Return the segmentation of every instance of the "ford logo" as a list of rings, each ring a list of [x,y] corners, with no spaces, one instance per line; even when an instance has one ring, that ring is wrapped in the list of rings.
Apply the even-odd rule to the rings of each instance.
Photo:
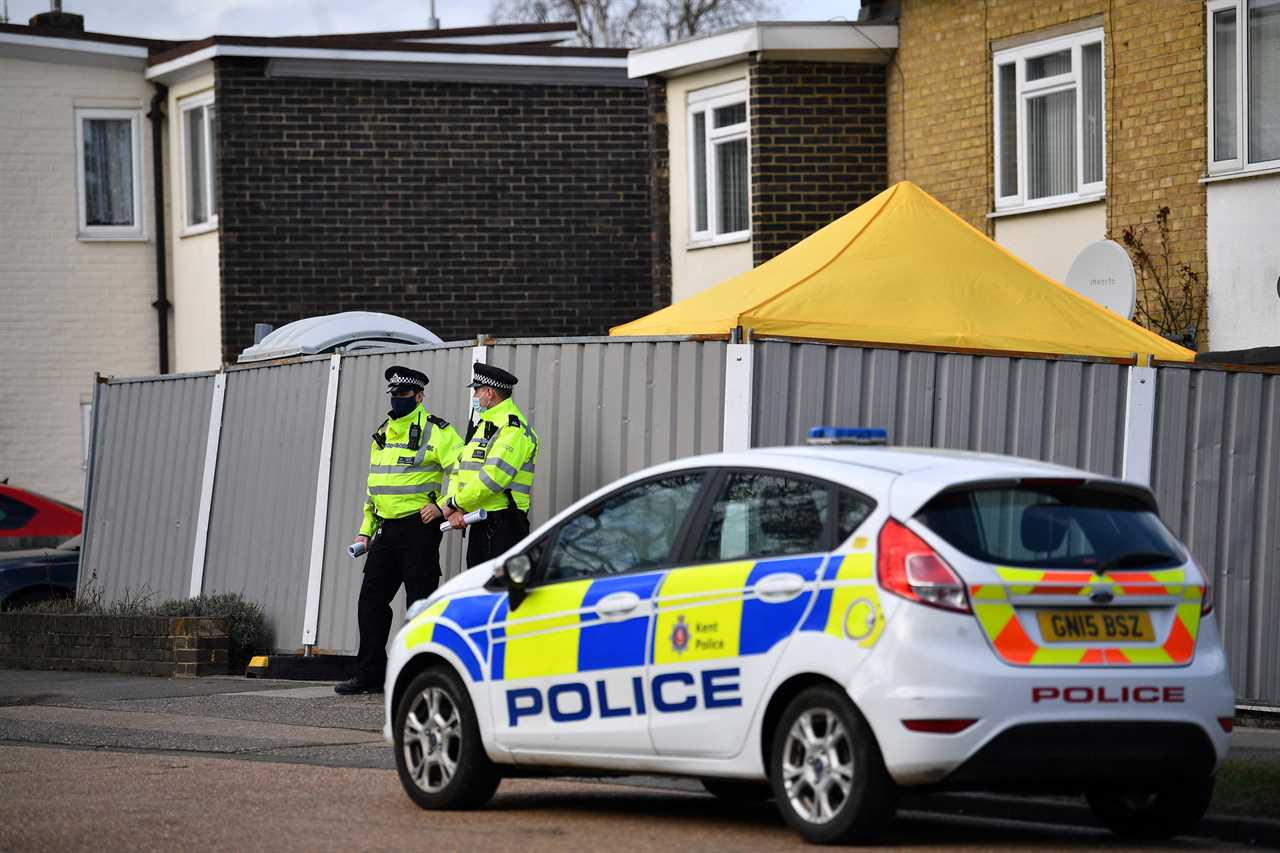
[[[1096,589],[1090,593],[1089,599],[1092,603],[1101,605],[1111,603],[1114,599],[1114,595],[1112,591],[1108,589]]]

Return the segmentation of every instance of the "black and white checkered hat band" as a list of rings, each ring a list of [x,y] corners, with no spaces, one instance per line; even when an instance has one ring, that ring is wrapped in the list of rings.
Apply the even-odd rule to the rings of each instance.
[[[496,379],[477,374],[473,376],[473,384],[477,384],[486,385],[501,390],[509,391],[513,389],[513,385]]]
[[[425,388],[424,384],[420,379],[412,377],[402,376],[398,374],[393,374],[387,381],[388,388],[393,388],[404,385],[411,386],[418,388]]]

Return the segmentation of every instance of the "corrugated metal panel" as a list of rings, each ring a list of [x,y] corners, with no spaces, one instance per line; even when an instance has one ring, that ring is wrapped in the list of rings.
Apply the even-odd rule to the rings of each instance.
[[[997,357],[766,341],[756,343],[754,414],[754,446],[802,443],[809,427],[821,424],[885,426],[893,444],[978,450],[1026,456],[1115,475],[1121,468],[1126,367],[1104,362]]]
[[[395,363],[426,372],[430,381],[424,397],[427,409],[451,422],[460,433],[465,435],[470,393],[466,388],[471,376],[471,345],[456,345],[438,349],[386,354],[355,355],[342,357],[334,437],[319,616],[316,643],[322,649],[354,653],[359,641],[356,607],[364,560],[352,561],[345,551],[360,526],[368,471],[370,437],[388,411],[384,370]],[[440,561],[447,577],[457,573],[462,560],[461,535],[447,533]],[[399,592],[394,603],[397,622],[403,613],[403,591]]]
[[[213,382],[212,375],[203,375],[148,381],[110,382],[100,388],[92,483],[80,580],[81,590],[92,577],[110,601],[130,594],[151,593],[155,602],[187,595]]]
[[[1280,396],[1280,376],[1167,367],[1158,371],[1156,427],[1153,455],[1153,485],[1169,526],[1186,542],[1214,581],[1218,619],[1230,662],[1234,686],[1240,700],[1280,706],[1280,632],[1273,614],[1280,612]]]
[[[316,481],[329,361],[325,359],[306,362],[228,372],[221,436],[214,486],[204,581],[205,593],[237,592],[262,605],[274,634],[275,648],[292,649],[300,645],[308,573]]]
[[[634,471],[672,459],[721,450],[723,427],[723,404],[726,346],[723,342],[681,341],[613,341],[607,342],[498,345],[490,347],[488,362],[512,371],[520,380],[513,396],[540,435],[541,445],[532,500],[531,521],[535,525],[597,488]]]

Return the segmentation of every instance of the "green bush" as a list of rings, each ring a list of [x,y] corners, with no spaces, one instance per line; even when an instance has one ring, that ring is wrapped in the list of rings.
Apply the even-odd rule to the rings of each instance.
[[[246,662],[252,655],[266,652],[272,645],[262,607],[237,593],[202,595],[187,599],[173,599],[153,604],[154,593],[147,590],[136,592],[127,589],[115,600],[106,602],[101,589],[91,582],[77,597],[43,601],[21,609],[25,612],[37,613],[119,616],[216,617],[224,619],[229,643],[229,655],[233,664]]]
[[[175,617],[218,617],[225,619],[232,660],[239,660],[267,650],[269,642],[264,610],[257,603],[245,600],[239,593],[225,593],[213,595],[201,595],[193,598],[169,600],[161,603],[154,608],[155,615]]]

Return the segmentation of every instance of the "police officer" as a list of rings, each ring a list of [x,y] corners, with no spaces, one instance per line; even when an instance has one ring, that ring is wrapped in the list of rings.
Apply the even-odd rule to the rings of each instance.
[[[395,365],[384,372],[391,406],[386,419],[373,434],[363,522],[355,541],[369,547],[358,601],[359,649],[353,678],[334,686],[338,694],[382,692],[387,659],[385,649],[392,618],[390,603],[403,583],[408,603],[428,596],[436,589],[440,578],[439,546],[441,541],[439,501],[445,470],[454,464],[463,446],[460,436],[447,421],[428,412],[422,404],[424,390],[429,381],[425,373]]]
[[[480,509],[488,511],[487,519],[472,525],[468,534],[467,565],[471,567],[503,553],[529,533],[528,513],[539,444],[538,436],[510,396],[518,378],[504,370],[484,363],[474,363],[472,408],[480,413],[479,419],[468,431],[466,446],[451,471],[447,496],[440,506],[454,528],[464,527],[464,514]]]

